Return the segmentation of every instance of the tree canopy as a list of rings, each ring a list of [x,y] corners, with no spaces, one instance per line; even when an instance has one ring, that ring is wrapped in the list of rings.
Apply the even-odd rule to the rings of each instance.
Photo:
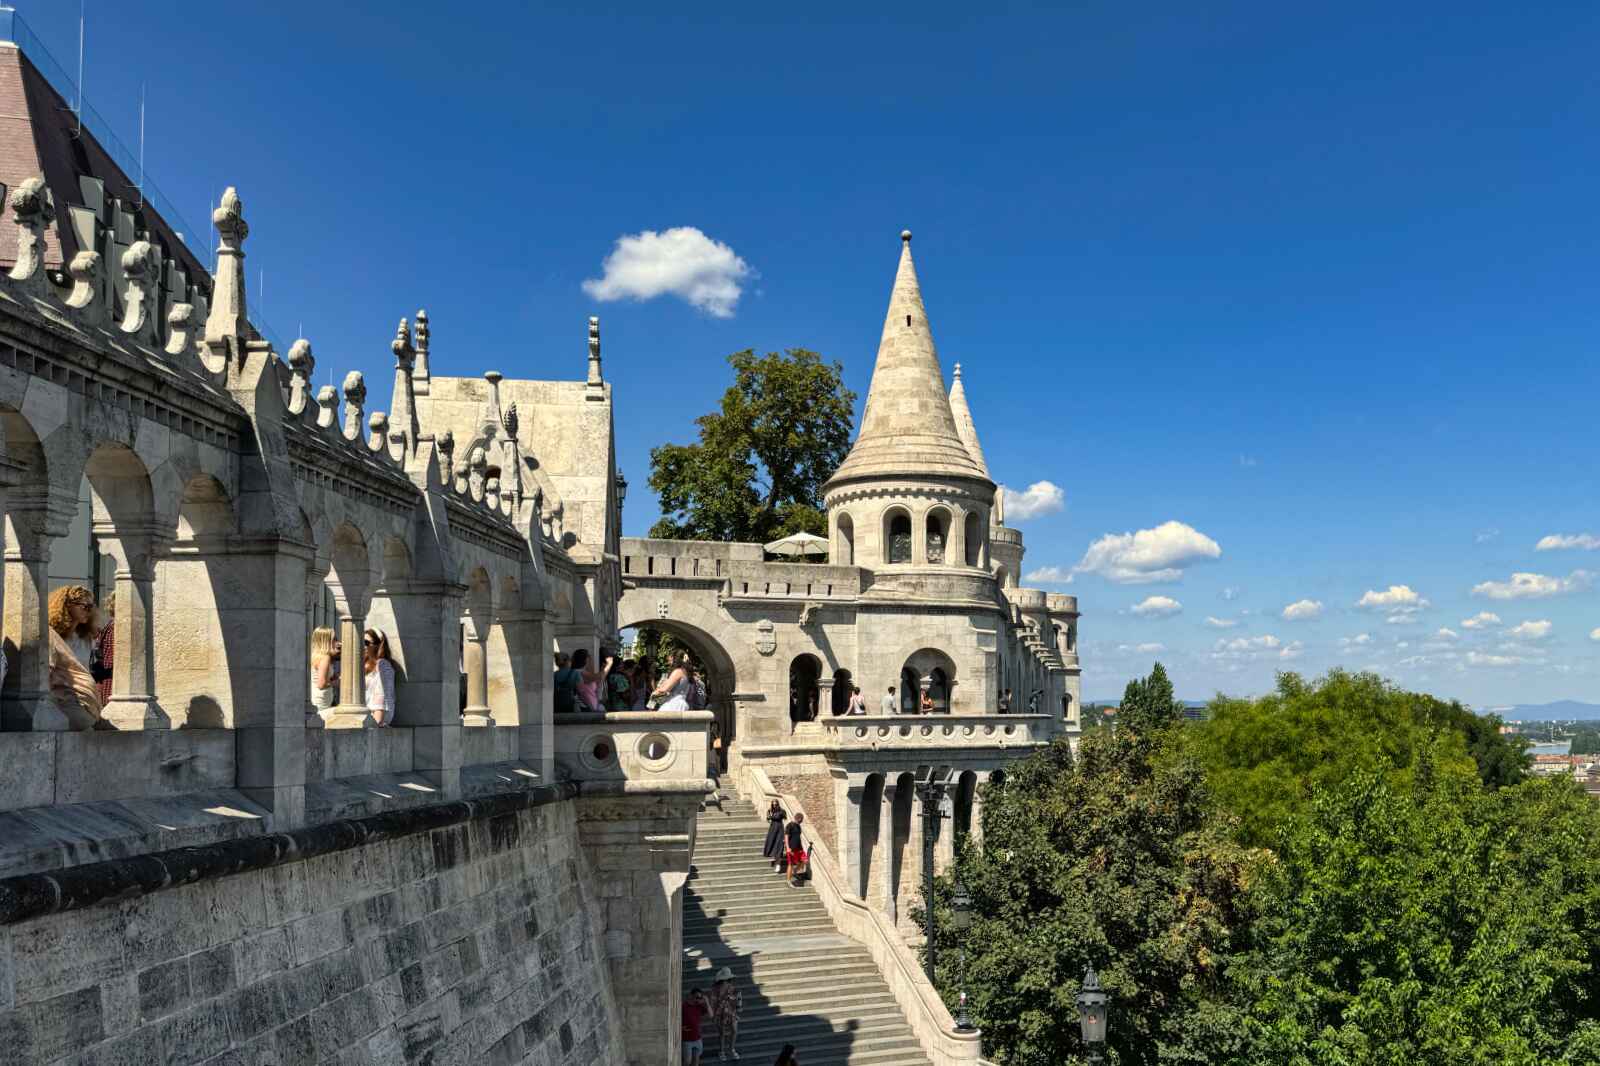
[[[735,382],[723,393],[719,409],[696,419],[700,438],[694,445],[663,445],[652,449],[650,486],[658,494],[664,516],[651,528],[651,536],[677,539],[764,542],[801,531],[826,535],[826,520],[820,496],[822,485],[849,453],[855,395],[843,385],[841,364],[824,362],[816,352],[795,348],[759,356],[749,349],[728,356]]]

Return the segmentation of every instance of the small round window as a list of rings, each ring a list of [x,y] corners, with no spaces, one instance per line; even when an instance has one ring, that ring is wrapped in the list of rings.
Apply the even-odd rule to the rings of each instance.
[[[651,762],[658,762],[667,758],[671,752],[672,746],[670,738],[660,733],[650,733],[641,738],[638,745],[638,753],[645,760]]]
[[[612,752],[611,746],[608,741],[602,740],[594,744],[592,751],[592,756],[596,762],[604,763],[610,760]]]

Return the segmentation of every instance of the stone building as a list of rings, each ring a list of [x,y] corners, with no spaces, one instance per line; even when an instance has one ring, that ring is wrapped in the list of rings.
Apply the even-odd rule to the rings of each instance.
[[[625,628],[647,625],[673,634],[692,647],[705,666],[733,772],[744,790],[754,769],[801,801],[856,892],[905,924],[921,863],[920,818],[914,813],[913,784],[918,767],[937,766],[950,771],[955,833],[943,835],[938,854],[949,855],[954,837],[977,823],[978,784],[1058,735],[1078,730],[1077,598],[1017,586],[1024,552],[1021,532],[1004,525],[1003,500],[985,462],[959,365],[947,393],[906,231],[859,433],[847,457],[824,487],[830,550],[826,563],[769,561],[761,545],[624,538],[621,549],[624,588],[618,621]],[[867,702],[867,716],[844,716],[853,684]],[[893,685],[895,713],[883,717],[879,704]],[[1000,695],[1010,689],[1013,714],[998,715]],[[926,695],[935,715],[913,717]]]

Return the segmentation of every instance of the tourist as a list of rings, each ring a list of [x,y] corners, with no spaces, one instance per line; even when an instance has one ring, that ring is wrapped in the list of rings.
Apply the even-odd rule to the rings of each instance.
[[[625,712],[630,710],[632,705],[632,683],[630,675],[632,660],[621,662],[611,658],[605,681],[605,690],[606,710],[616,712]]]
[[[865,701],[860,689],[858,686],[852,686],[850,698],[846,713],[849,715],[866,715]]]
[[[578,709],[597,713],[603,709],[600,693],[600,687],[614,659],[602,649],[599,669],[589,668],[590,657],[587,649],[579,649],[573,653],[572,668],[580,673],[577,689]]]
[[[677,658],[675,668],[655,689],[653,695],[657,697],[666,697],[657,709],[663,711],[684,711],[689,709],[688,697],[694,680],[694,669],[687,653],[679,652]]]
[[[887,693],[880,701],[880,713],[883,715],[892,715],[896,713],[896,706],[897,702],[895,696],[896,690],[895,686],[888,686]]]
[[[703,990],[695,989],[690,992],[684,1002],[682,1010],[682,1066],[700,1066],[703,1052],[702,1025],[705,1018],[709,1013],[709,1007]]]
[[[801,887],[801,879],[807,871],[807,860],[804,848],[801,826],[805,817],[803,812],[797,812],[785,831],[787,847],[786,858],[789,884],[793,887]]]
[[[107,616],[103,624],[96,620],[99,629],[91,655],[90,668],[91,675],[97,683],[102,705],[110,701],[114,672],[115,644],[114,619],[114,601],[107,605]]]
[[[778,800],[773,799],[767,813],[768,827],[763,852],[763,858],[771,862],[774,873],[781,872],[783,860],[784,832],[787,816]]]
[[[1039,706],[1040,700],[1043,694],[1043,690],[1036,690],[1030,694],[1028,702],[1028,714],[1035,715],[1039,713]]]
[[[742,993],[735,987],[731,968],[724,966],[716,972],[709,999],[710,1008],[718,1029],[720,1061],[739,1060],[740,1056],[736,1049],[739,1015],[742,1008]]]
[[[390,648],[385,634],[381,630],[367,629],[363,637],[363,670],[365,677],[365,705],[372,717],[374,726],[385,727],[393,726],[396,709],[395,674]]]
[[[311,699],[312,704],[319,714],[327,711],[337,704],[340,673],[340,644],[335,638],[333,628],[319,627],[313,631],[311,639],[310,679]]]
[[[1008,688],[1001,693],[998,703],[998,710],[1000,714],[1008,714],[1011,712],[1012,700],[1012,691]]]
[[[580,662],[586,662],[588,652],[584,649],[580,649],[570,657],[563,653],[557,655],[558,668],[554,676],[553,699],[553,708],[555,713],[571,713],[578,710],[577,701],[578,686],[581,680],[581,670],[574,667],[573,663],[580,656],[584,657]]]
[[[925,714],[931,714],[934,710],[934,704],[928,691],[923,691],[920,698],[919,709],[920,713]]]
[[[102,701],[87,664],[92,645],[87,633],[94,616],[94,596],[86,586],[68,585],[55,590],[48,599],[49,640],[49,688],[57,709],[75,730],[113,728],[101,719]]]
[[[773,1065],[774,1066],[801,1066],[797,1055],[795,1045],[786,1043],[783,1047]]]
[[[647,711],[652,688],[650,673],[650,665],[645,659],[641,659],[636,662],[631,675],[631,698],[630,709],[634,711]]]

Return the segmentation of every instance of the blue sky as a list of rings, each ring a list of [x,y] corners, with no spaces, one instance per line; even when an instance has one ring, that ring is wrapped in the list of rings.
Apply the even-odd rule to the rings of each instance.
[[[1600,534],[1594,445],[1600,301],[1596,301],[1600,8],[1584,4],[1323,4],[827,5],[612,9],[500,4],[125,4],[88,0],[87,97],[134,142],[144,84],[147,172],[193,221],[229,182],[246,200],[251,279],[265,269],[264,314],[280,337],[309,336],[322,370],[359,368],[385,382],[395,319],[427,306],[440,372],[580,377],[587,314],[601,314],[633,534],[656,517],[646,486],[651,445],[684,440],[727,383],[723,356],[740,348],[812,347],[844,363],[849,384],[864,395],[903,227],[909,228],[945,368],[959,359],[991,470],[1014,489],[1045,480],[1064,491],[1064,507],[1024,521],[1029,569],[1053,567],[1081,601],[1086,696],[1106,696],[1160,657],[1186,697],[1263,691],[1278,668],[1375,667],[1402,683],[1487,705],[1597,696],[1600,549],[1534,550],[1546,535]],[[704,236],[653,244],[603,297],[656,281],[686,295],[602,302],[584,289],[623,237],[681,227]],[[63,62],[76,57],[77,3],[21,0],[18,8]],[[1114,540],[1171,522],[1139,563],[1176,579],[1140,584]],[[1281,612],[1302,599],[1322,605],[1315,618],[1289,621]],[[1178,602],[1177,613],[1133,612],[1151,596]],[[1356,606],[1370,590],[1388,608]]]

